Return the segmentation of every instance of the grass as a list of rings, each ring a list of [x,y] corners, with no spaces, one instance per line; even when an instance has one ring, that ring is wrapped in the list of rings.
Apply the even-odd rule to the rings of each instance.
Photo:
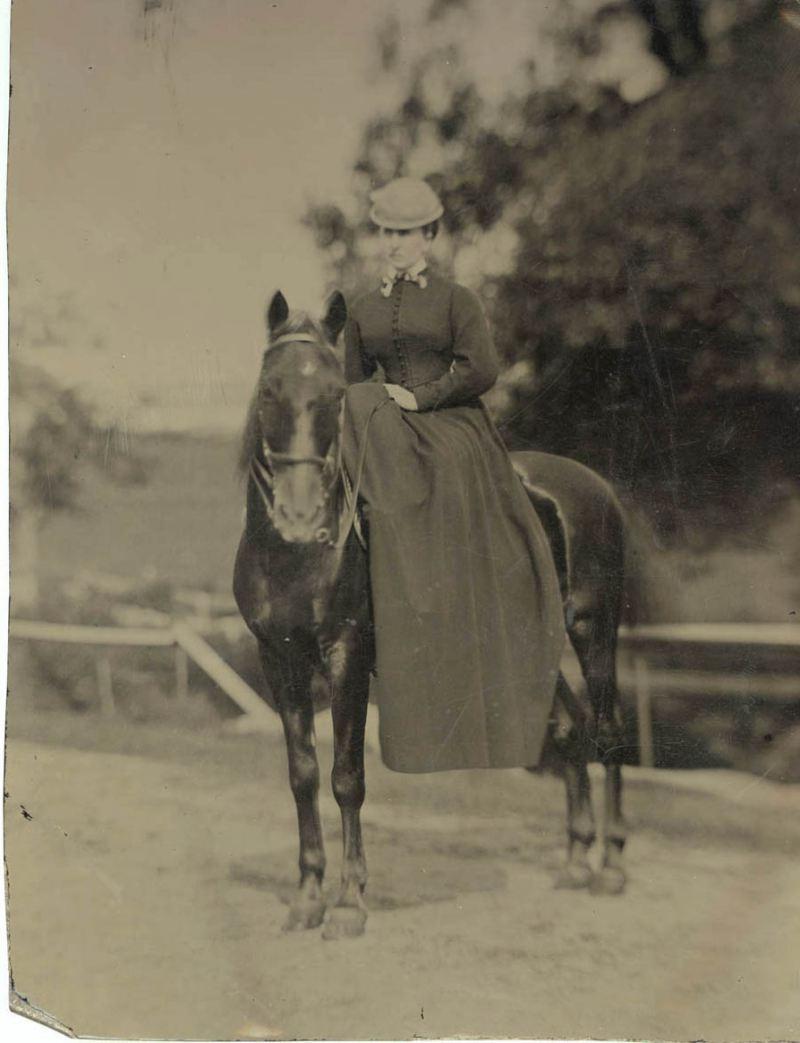
[[[147,458],[149,479],[145,485],[115,485],[98,476],[86,482],[79,512],[52,516],[41,539],[41,575],[43,580],[67,578],[83,571],[112,573],[138,577],[148,574],[190,587],[229,590],[241,525],[245,495],[235,472],[237,439],[223,436],[196,437],[165,434],[140,436],[137,450]]]
[[[145,574],[182,585],[228,591],[242,523],[244,491],[235,471],[239,440],[233,436],[162,434],[137,437],[133,449],[148,461],[149,482],[140,486],[115,485],[98,476],[86,484],[79,513],[54,515],[45,528],[41,544],[41,579],[62,579],[84,571],[139,576]],[[681,548],[663,549],[647,537],[640,550],[646,555],[647,609],[654,619],[674,621],[699,620],[789,622],[798,609],[797,552],[795,535],[800,503],[777,518],[770,538],[747,539],[747,534],[736,533],[733,519],[727,541],[708,553],[693,556]]]

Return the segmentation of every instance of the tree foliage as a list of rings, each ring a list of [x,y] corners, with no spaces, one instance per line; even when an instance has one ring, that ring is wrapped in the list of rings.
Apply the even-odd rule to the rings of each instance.
[[[62,510],[74,506],[80,487],[81,459],[95,438],[95,427],[90,409],[73,390],[64,388],[38,368],[17,362],[11,369],[9,386],[11,403],[12,433],[12,505],[17,506],[23,504],[50,511]]]
[[[37,363],[41,351],[69,352],[76,342],[87,340],[85,324],[73,310],[68,296],[52,297],[47,304],[39,300],[25,307],[17,303],[18,286],[12,285],[14,319],[10,327],[12,350],[9,369],[10,463],[10,488],[12,508],[16,513],[30,511],[41,515],[78,507],[83,482],[90,471],[100,471],[108,480],[129,484],[145,481],[146,470],[143,460],[133,452],[127,439],[116,429],[98,421],[94,408],[80,391],[65,385]],[[101,337],[87,338],[97,352],[105,346]]]
[[[15,362],[10,369],[11,469],[11,502],[14,509],[30,509],[46,513],[75,509],[79,506],[82,486],[90,472],[99,472],[108,480],[122,484],[140,484],[146,480],[147,472],[144,460],[131,450],[128,440],[116,429],[97,422],[93,408],[77,390],[65,387],[37,366]]]
[[[435,0],[416,36],[395,21],[384,27],[376,46],[383,75],[396,85],[397,105],[368,122],[353,167],[354,201],[311,208],[307,219],[331,265],[332,281],[352,292],[362,286],[370,265],[365,202],[370,188],[402,172],[427,176],[444,197],[449,265],[484,296],[507,369],[491,401],[509,441],[572,455],[604,472],[668,533],[689,520],[715,536],[734,519],[765,517],[800,476],[798,393],[800,389],[800,194],[800,94],[797,90],[800,33],[779,15],[780,4],[754,0],[615,2],[566,0],[558,6],[507,1],[492,9],[512,45],[500,70],[484,56],[494,30],[483,5]]]

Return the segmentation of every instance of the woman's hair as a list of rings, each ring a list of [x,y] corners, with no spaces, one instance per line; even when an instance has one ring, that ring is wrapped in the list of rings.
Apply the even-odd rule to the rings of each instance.
[[[426,239],[432,240],[436,238],[439,228],[439,218],[422,226],[416,226],[398,230],[400,235],[405,235],[417,230],[417,228],[421,228],[423,234]],[[376,232],[391,231],[391,226],[377,226]]]

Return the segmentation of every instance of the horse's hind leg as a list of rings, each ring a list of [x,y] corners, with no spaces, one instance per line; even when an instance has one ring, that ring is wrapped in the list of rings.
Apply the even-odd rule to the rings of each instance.
[[[598,893],[619,894],[625,889],[626,876],[622,861],[627,832],[622,812],[622,781],[621,768],[623,757],[622,727],[619,710],[619,700],[616,676],[616,640],[617,620],[613,605],[608,603],[592,612],[578,613],[569,628],[569,634],[583,671],[596,721],[594,740],[597,758],[605,768],[604,804],[603,855],[602,867],[592,882],[592,889]]]
[[[264,671],[278,704],[286,742],[290,784],[295,801],[299,833],[299,858],[300,882],[284,926],[286,931],[316,928],[322,923],[325,909],[322,887],[325,869],[325,858],[318,806],[319,770],[315,747],[312,697],[310,691],[311,669],[304,664],[300,669],[295,665],[272,662],[269,652],[262,646],[260,650]]]
[[[617,761],[605,761],[604,797],[605,814],[603,864],[599,874],[592,880],[592,890],[597,893],[618,894],[624,890],[626,882],[626,875],[623,862],[623,851],[626,839],[626,829],[623,817],[621,800],[622,790],[621,764]]]
[[[587,737],[588,713],[572,692],[563,676],[560,674],[556,691],[555,712],[555,723],[550,737],[551,749],[555,767],[564,778],[567,802],[567,860],[556,880],[556,887],[575,889],[590,886],[594,875],[589,862],[589,851],[596,838],[596,834],[591,798],[590,782],[587,769]]]
[[[364,737],[369,691],[369,668],[356,649],[335,648],[331,656],[332,676],[332,708],[334,731],[334,761],[332,773],[332,788],[341,813],[343,836],[343,854],[341,886],[337,900],[327,911],[323,933],[325,940],[359,936],[364,932],[368,913],[363,898],[367,880],[367,870],[362,841],[360,814],[365,795],[364,752]]]

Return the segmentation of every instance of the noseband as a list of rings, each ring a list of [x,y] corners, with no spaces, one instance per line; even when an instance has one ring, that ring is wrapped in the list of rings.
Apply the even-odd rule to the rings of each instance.
[[[328,506],[338,481],[339,475],[344,473],[341,464],[341,410],[336,443],[335,456],[322,457],[314,455],[302,456],[273,451],[264,443],[265,464],[254,455],[251,459],[250,472],[261,498],[269,520],[276,528],[275,511],[273,496],[275,480],[274,464],[286,467],[310,464],[319,467],[324,478],[323,503]],[[330,530],[323,525],[316,533],[316,540],[321,543],[330,541]]]

